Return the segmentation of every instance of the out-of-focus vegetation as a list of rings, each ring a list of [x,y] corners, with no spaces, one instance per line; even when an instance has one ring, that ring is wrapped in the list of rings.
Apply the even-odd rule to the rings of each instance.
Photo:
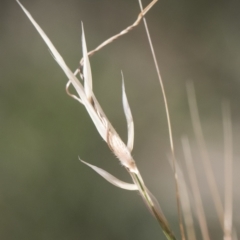
[[[97,133],[84,108],[65,94],[66,78],[51,56],[42,40],[15,1],[0,1],[0,214],[0,239],[99,239],[164,239],[158,225],[145,208],[140,198],[136,193],[126,192],[110,185],[78,161],[78,156],[87,161],[107,170],[125,181],[130,181],[128,176]],[[200,114],[208,148],[219,188],[223,191],[223,138],[221,105],[222,99],[227,98],[231,101],[234,139],[234,224],[238,230],[240,224],[239,207],[240,193],[238,186],[240,168],[239,164],[240,120],[239,108],[240,94],[240,60],[239,3],[222,1],[217,4],[213,1],[165,1],[159,1],[147,15],[148,21],[168,98],[178,159],[183,162],[180,138],[182,134],[188,134],[191,141],[209,227],[212,239],[220,239],[222,235],[205,178],[200,157],[193,135],[187,101],[185,85],[187,80],[192,80],[195,85]],[[157,197],[163,210],[173,227],[174,231],[178,233],[177,215],[173,174],[166,158],[170,152],[166,119],[160,88],[142,23],[137,29],[105,48],[91,58],[95,92],[106,113],[121,136],[126,140],[126,125],[121,103],[121,69],[124,73],[126,88],[135,123],[135,146],[133,154],[148,186]],[[72,70],[76,68],[81,57],[81,21],[83,21],[89,50],[132,23],[139,13],[138,0],[101,0],[97,1],[81,0],[58,1],[54,0],[30,1],[21,1],[49,36]]]

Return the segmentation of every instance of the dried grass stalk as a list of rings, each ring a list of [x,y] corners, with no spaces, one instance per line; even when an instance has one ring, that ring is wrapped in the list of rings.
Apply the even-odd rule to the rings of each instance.
[[[209,232],[208,231],[206,219],[205,215],[201,198],[201,196],[197,180],[194,166],[193,164],[192,155],[191,153],[189,141],[187,137],[183,137],[182,139],[182,143],[184,154],[185,159],[188,173],[194,198],[199,224],[201,230],[202,236],[204,240],[210,240]]]
[[[222,105],[223,119],[224,144],[224,158],[225,162],[224,167],[225,175],[224,173],[225,179],[224,204],[225,204],[224,209],[224,240],[232,240],[232,231],[233,233],[232,226],[232,208],[233,210],[232,201],[233,203],[232,197],[233,199],[232,187],[233,183],[232,182],[232,164],[233,160],[232,145],[232,131],[231,114],[230,105],[228,101],[224,101]]]
[[[168,105],[168,103],[164,86],[156,56],[154,48],[152,42],[151,38],[146,19],[144,17],[143,19],[145,28],[148,40],[152,55],[155,67],[160,85],[163,97],[165,109],[167,120],[169,136],[170,146],[172,155],[172,159],[173,163],[172,164],[174,175],[176,193],[177,207],[178,210],[179,224],[181,235],[182,240],[186,240],[184,229],[182,216],[181,207],[181,200],[180,196],[179,189],[178,177],[176,169],[176,161],[174,145],[173,138],[171,123],[170,115]],[[143,12],[143,8],[141,0],[137,0],[139,1],[140,8]]]
[[[147,188],[144,182],[133,158],[131,152],[133,145],[133,122],[129,105],[126,96],[124,84],[123,87],[123,100],[124,110],[128,124],[129,133],[128,146],[123,142],[107,118],[95,96],[92,89],[92,77],[89,59],[89,54],[87,50],[83,26],[82,29],[82,37],[83,59],[80,63],[83,63],[83,71],[80,75],[84,83],[84,87],[80,80],[75,75],[77,74],[71,71],[63,59],[50,40],[41,28],[36,22],[27,10],[23,7],[21,3],[17,0],[18,3],[37,30],[47,45],[56,61],[64,72],[69,80],[67,84],[67,90],[69,95],[84,105],[96,128],[103,139],[108,145],[109,147],[129,173],[135,185],[131,185],[127,187],[127,183],[123,183],[124,189],[133,188],[127,190],[134,190],[137,188],[146,204],[153,215],[155,216],[168,240],[174,240],[176,239],[167,221],[157,203],[156,200]],[[110,182],[118,186],[120,180],[116,179],[111,175],[105,171],[95,166],[85,163]],[[157,0],[154,0],[139,15],[138,19],[132,26],[121,32],[119,36],[126,33],[139,23],[142,17],[151,7]],[[78,96],[71,94],[68,90],[70,83],[71,83],[77,92]],[[109,43],[101,44],[101,48]]]

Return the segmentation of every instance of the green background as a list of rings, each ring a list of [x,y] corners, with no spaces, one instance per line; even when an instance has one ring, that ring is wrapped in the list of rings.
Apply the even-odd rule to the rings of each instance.
[[[130,182],[130,178],[98,134],[84,107],[65,94],[66,77],[52,57],[44,43],[16,2],[1,0],[0,5],[0,238],[5,240],[22,239],[42,239],[46,240],[81,239],[88,240],[117,239],[165,239],[157,223],[146,208],[139,194],[122,190],[111,185],[78,161],[78,156],[88,162],[103,168],[122,180]],[[224,187],[223,138],[221,105],[224,98],[231,102],[233,127],[234,157],[233,187],[234,201],[234,224],[237,230],[240,226],[239,156],[240,128],[239,122],[240,82],[240,52],[239,11],[240,3],[236,1],[182,1],[160,0],[147,15],[147,18],[168,98],[177,157],[185,170],[180,138],[186,133],[190,138],[211,239],[222,239],[222,232],[216,216],[198,149],[194,137],[188,108],[185,83],[190,80],[194,81],[202,124],[217,183],[222,195]],[[133,155],[148,187],[158,199],[162,209],[179,239],[179,235],[173,176],[168,160],[170,151],[166,118],[161,91],[142,22],[135,30],[111,44],[91,58],[94,92],[110,121],[125,141],[127,136],[126,124],[121,103],[121,69],[124,73],[126,88],[135,123],[135,143]],[[139,12],[138,0],[70,0],[66,1],[48,0],[22,0],[22,4],[27,8],[49,37],[62,55],[70,68],[75,70],[81,57],[81,21],[83,21],[89,50],[134,22]],[[196,230],[200,236],[198,224],[195,220]],[[145,7],[150,1],[142,1]]]

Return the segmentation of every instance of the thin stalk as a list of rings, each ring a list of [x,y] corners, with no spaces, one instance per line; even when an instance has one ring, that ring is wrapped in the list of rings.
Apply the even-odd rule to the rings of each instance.
[[[179,224],[181,235],[182,240],[186,239],[183,225],[183,221],[181,209],[181,201],[180,197],[179,188],[178,177],[176,169],[176,162],[175,151],[174,147],[172,130],[170,116],[168,104],[165,90],[159,67],[154,49],[151,38],[146,19],[143,16],[143,20],[145,28],[149,43],[156,70],[160,85],[163,97],[165,109],[167,120],[169,135],[170,146],[172,155],[173,165],[173,169],[175,182],[176,196],[177,205],[179,221]],[[142,4],[141,0],[139,0],[140,9],[143,10]]]
[[[206,240],[210,240],[209,232],[208,231],[206,219],[205,215],[201,198],[201,196],[197,180],[196,175],[195,169],[193,163],[192,155],[191,153],[189,141],[187,137],[183,137],[182,140],[183,152],[184,150],[184,156],[187,168],[193,194],[194,198],[195,205],[199,223],[203,239]]]
[[[207,179],[211,194],[214,204],[218,217],[220,224],[223,230],[223,206],[219,191],[217,186],[212,167],[210,161],[208,151],[206,145],[200,120],[197,104],[195,92],[193,83],[192,82],[188,82],[186,86],[187,90],[188,101],[189,105],[191,118],[194,131],[194,132],[200,152],[204,167]]]
[[[177,161],[176,168],[178,173],[179,179],[179,184],[180,194],[182,206],[183,216],[185,224],[186,229],[187,237],[188,240],[196,240],[196,236],[194,226],[194,222],[192,214],[190,201],[189,196],[190,191],[188,189],[186,182],[185,177],[178,162]],[[168,160],[172,168],[172,161],[169,156]]]
[[[224,168],[225,174],[224,173],[225,179],[224,202],[225,203],[224,210],[224,240],[232,240],[232,207],[233,209],[232,202],[232,154],[233,156],[232,149],[232,128],[231,119],[230,106],[229,102],[225,101],[224,100],[222,107],[223,115],[223,119],[224,141],[224,156],[225,164]]]

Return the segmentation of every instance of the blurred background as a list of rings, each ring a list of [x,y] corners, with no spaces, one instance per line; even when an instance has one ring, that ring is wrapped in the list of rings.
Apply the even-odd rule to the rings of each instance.
[[[52,57],[43,41],[15,1],[3,0],[0,3],[0,214],[0,238],[8,240],[17,239],[42,239],[46,240],[81,239],[88,240],[117,239],[165,239],[157,223],[146,208],[139,194],[122,190],[111,185],[86,166],[79,162],[78,157],[107,171],[128,183],[131,179],[99,135],[83,106],[69,97],[65,91],[66,77]],[[233,191],[234,211],[233,221],[237,230],[240,226],[240,193],[238,184],[240,171],[239,161],[240,121],[239,105],[240,97],[240,62],[239,1],[234,1],[181,1],[160,0],[147,15],[148,23],[168,98],[177,158],[181,164],[187,177],[181,144],[181,135],[189,135],[211,239],[222,239],[222,233],[213,204],[199,152],[193,132],[187,100],[186,81],[194,81],[201,120],[209,154],[218,186],[222,197],[224,186],[223,136],[221,103],[223,99],[228,99],[231,103],[234,151]],[[121,102],[121,69],[124,73],[126,90],[135,122],[135,143],[133,155],[147,185],[159,201],[162,209],[179,239],[179,234],[173,174],[168,161],[170,150],[166,118],[162,95],[142,22],[137,28],[91,57],[94,92],[106,114],[122,138],[126,142],[127,128]],[[72,70],[76,69],[81,58],[81,21],[83,21],[89,50],[133,23],[139,13],[138,0],[70,0],[66,1],[48,0],[21,0],[22,4],[27,8],[52,41]],[[195,216],[195,226],[200,239],[199,227]],[[144,0],[142,5],[146,6],[150,1]]]

